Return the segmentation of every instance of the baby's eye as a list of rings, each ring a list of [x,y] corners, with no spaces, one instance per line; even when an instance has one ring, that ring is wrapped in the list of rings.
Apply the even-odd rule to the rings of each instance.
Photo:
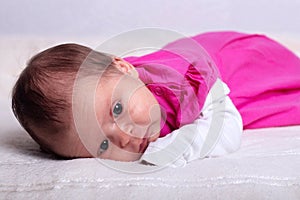
[[[119,102],[117,102],[114,107],[113,109],[113,113],[114,117],[116,117],[122,113],[123,107],[121,103]]]
[[[99,155],[108,149],[109,145],[109,141],[106,139],[105,140],[104,139],[100,145],[98,152],[98,156]]]

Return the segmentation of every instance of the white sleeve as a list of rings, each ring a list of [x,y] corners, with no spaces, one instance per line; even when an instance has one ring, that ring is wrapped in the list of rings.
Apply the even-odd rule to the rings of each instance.
[[[200,116],[191,124],[185,125],[162,138],[157,139],[155,142],[150,143],[148,147],[142,156],[140,161],[160,166],[170,165],[174,167],[183,166],[190,161],[207,157],[219,156],[236,151],[240,147],[240,143],[243,126],[242,125],[242,119],[239,113],[229,97],[227,96],[229,93],[229,87],[218,78],[216,82],[212,87],[207,97]]]

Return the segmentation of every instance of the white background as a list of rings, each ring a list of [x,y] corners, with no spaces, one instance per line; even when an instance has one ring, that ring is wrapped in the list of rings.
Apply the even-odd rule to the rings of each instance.
[[[300,0],[195,0],[184,1],[182,0],[172,0],[168,1],[158,0],[149,1],[99,0],[82,1],[78,0],[8,0],[0,2],[0,35],[61,36],[94,36],[109,37],[132,29],[146,27],[160,27],[170,29],[187,34],[193,34],[213,30],[234,30],[252,32],[263,32],[296,36],[300,34]]]

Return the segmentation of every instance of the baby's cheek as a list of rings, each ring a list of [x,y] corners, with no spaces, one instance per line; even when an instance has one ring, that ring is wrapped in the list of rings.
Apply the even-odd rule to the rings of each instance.
[[[145,119],[148,115],[148,105],[147,98],[143,97],[145,96],[141,94],[141,90],[140,89],[131,95],[131,96],[128,102],[128,111],[132,120],[136,123],[142,124],[143,123],[149,123],[149,120],[145,120]]]
[[[114,149],[111,153],[109,157],[110,158],[105,158],[107,159],[119,161],[135,161],[139,160],[142,155],[142,153],[134,153],[127,150],[122,149],[118,148],[120,149]]]

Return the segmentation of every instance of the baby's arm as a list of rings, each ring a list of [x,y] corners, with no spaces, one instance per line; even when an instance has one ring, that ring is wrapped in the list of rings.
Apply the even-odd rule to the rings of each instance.
[[[218,79],[210,91],[202,110],[201,116],[192,123],[184,126],[150,144],[146,151],[141,158],[142,161],[159,166],[166,165],[179,166],[183,166],[187,163],[193,160],[206,157],[219,156],[236,151],[240,145],[242,130],[242,120],[239,113],[228,96],[229,90],[226,84]]]

